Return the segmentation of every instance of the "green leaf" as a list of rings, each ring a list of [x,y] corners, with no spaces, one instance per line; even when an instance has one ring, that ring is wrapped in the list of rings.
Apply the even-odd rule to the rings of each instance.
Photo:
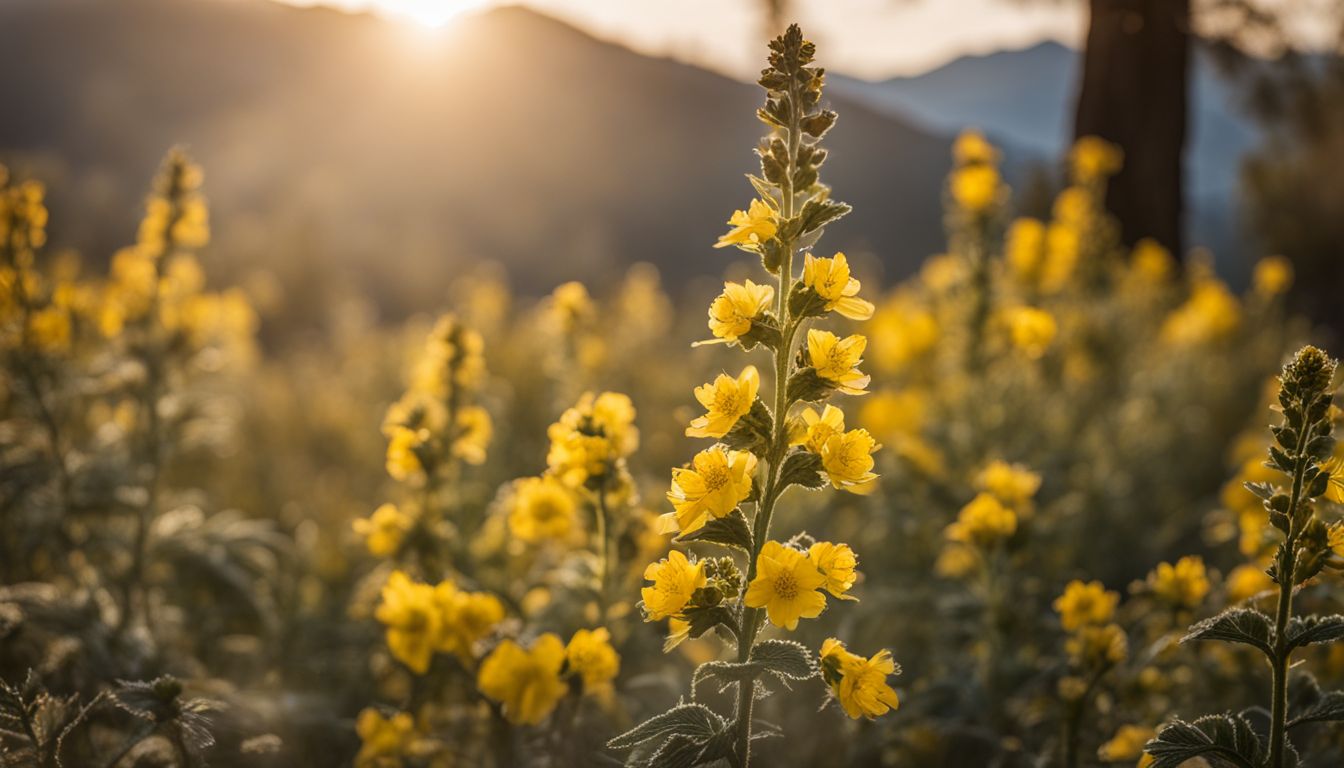
[[[782,468],[780,480],[781,488],[796,485],[815,490],[824,487],[827,481],[822,473],[823,468],[820,456],[802,449],[796,449],[787,455]]]
[[[817,675],[818,668],[810,651],[803,645],[794,641],[778,639],[761,641],[751,651],[750,662],[757,665],[762,669],[782,678],[792,680],[805,680]]]
[[[1193,625],[1187,634],[1182,638],[1182,642],[1193,640],[1213,640],[1250,645],[1260,650],[1269,658],[1273,658],[1273,630],[1268,616],[1257,610],[1249,608],[1233,608]]]
[[[750,528],[744,515],[740,509],[735,509],[723,518],[712,518],[702,527],[689,533],[676,537],[676,542],[706,542],[750,552],[753,546],[753,540]]]
[[[1246,719],[1238,715],[1223,714],[1203,717],[1190,724],[1176,719],[1145,746],[1145,751],[1155,759],[1151,768],[1177,768],[1190,759],[1202,758],[1213,768],[1260,768],[1265,758],[1264,749],[1259,737]]]
[[[1344,638],[1344,616],[1336,614],[1322,617],[1318,616],[1296,617],[1291,619],[1286,632],[1287,649],[1292,649],[1303,645],[1333,642]]]
[[[611,749],[627,749],[652,740],[677,735],[683,735],[692,738],[708,739],[724,727],[726,723],[724,719],[702,704],[694,703],[682,703],[672,709],[648,719],[628,731],[609,740],[606,746]]]
[[[721,605],[701,608],[690,608],[684,613],[689,625],[688,635],[692,638],[697,638],[716,626],[723,625],[734,628],[734,634],[736,634],[736,621],[732,613],[726,608]]]
[[[1275,495],[1277,489],[1273,484],[1264,482],[1246,482],[1244,485],[1245,489],[1252,493],[1263,501],[1267,501]]]
[[[1294,717],[1288,722],[1287,727],[1292,728],[1314,722],[1333,722],[1344,721],[1344,692],[1338,691],[1332,691],[1325,694],[1311,706]]]
[[[1294,462],[1286,453],[1275,446],[1269,446],[1270,461],[1267,462],[1267,466],[1277,469],[1287,474],[1292,474],[1294,470]]]
[[[819,201],[814,199],[806,202],[798,217],[799,234],[805,234],[819,229],[849,213],[852,209],[848,204],[826,200]]]
[[[789,378],[787,386],[787,394],[790,402],[815,402],[830,394],[834,389],[834,385],[818,375],[814,367],[808,366],[799,369]]]

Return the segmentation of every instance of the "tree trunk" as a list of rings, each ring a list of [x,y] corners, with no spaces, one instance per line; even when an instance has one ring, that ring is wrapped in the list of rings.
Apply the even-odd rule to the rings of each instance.
[[[1130,245],[1145,237],[1153,238],[1179,257],[1183,251],[1183,154],[1187,122],[1187,90],[1191,36],[1190,0],[1090,0],[1090,20],[1075,122],[1075,137],[1098,136],[1119,145],[1124,153],[1124,168],[1111,180],[1107,193],[1107,206],[1120,222],[1124,242]]]

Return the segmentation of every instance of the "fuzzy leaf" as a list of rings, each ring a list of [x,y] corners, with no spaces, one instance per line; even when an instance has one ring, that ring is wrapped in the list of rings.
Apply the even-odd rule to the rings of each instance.
[[[763,669],[780,677],[795,680],[804,680],[813,677],[817,672],[817,667],[809,650],[799,643],[787,640],[773,639],[760,642],[751,650],[750,661]]]
[[[751,552],[753,540],[750,528],[744,515],[740,509],[735,509],[723,518],[711,518],[704,526],[689,533],[678,536],[675,540],[679,542],[707,542]]]
[[[1264,761],[1264,749],[1259,737],[1246,719],[1238,715],[1223,714],[1203,717],[1190,724],[1176,719],[1145,746],[1145,751],[1154,758],[1151,768],[1177,768],[1190,759],[1202,758],[1213,768],[1258,768]]]
[[[725,724],[724,719],[702,704],[694,703],[683,703],[668,711],[648,719],[628,731],[609,740],[606,746],[611,749],[627,749],[655,739],[679,735],[694,738],[707,739],[723,728]]]
[[[1332,691],[1325,694],[1310,707],[1293,717],[1286,726],[1289,728],[1315,722],[1331,722],[1344,721],[1344,692],[1338,691]]]
[[[1344,638],[1344,615],[1318,616],[1296,617],[1291,620],[1286,631],[1287,648],[1292,649],[1303,645],[1333,642]]]
[[[799,234],[805,234],[817,230],[842,217],[851,211],[851,206],[844,203],[826,200],[822,201],[814,200],[809,200],[804,206],[798,217]]]
[[[1272,637],[1273,633],[1269,617],[1261,612],[1250,608],[1234,608],[1193,625],[1187,634],[1182,638],[1182,642],[1193,640],[1213,640],[1250,645],[1260,650],[1268,657],[1273,657]]]
[[[826,480],[822,472],[822,465],[820,456],[804,450],[796,450],[787,456],[781,471],[781,487],[786,487],[790,485],[798,485],[812,489],[818,489],[825,486]]]

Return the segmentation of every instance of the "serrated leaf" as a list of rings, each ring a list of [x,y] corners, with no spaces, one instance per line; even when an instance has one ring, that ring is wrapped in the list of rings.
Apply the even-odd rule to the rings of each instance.
[[[827,200],[822,201],[814,200],[809,200],[804,206],[798,217],[799,234],[804,234],[817,230],[842,217],[850,212],[851,208],[848,204]]]
[[[1333,722],[1344,721],[1344,692],[1338,691],[1332,691],[1325,694],[1311,706],[1295,716],[1288,722],[1287,727],[1292,728],[1314,722]]]
[[[817,674],[817,667],[812,655],[806,647],[794,641],[778,639],[764,640],[753,647],[750,656],[750,662],[757,665],[762,669],[783,678],[794,680],[806,680]]]
[[[1304,645],[1333,642],[1344,638],[1344,616],[1343,615],[1295,617],[1291,619],[1285,634],[1288,650]]]
[[[798,449],[787,455],[781,471],[781,488],[791,485],[797,485],[811,489],[818,489],[826,485],[826,481],[820,456],[805,450]]]
[[[1152,740],[1146,744],[1145,751],[1154,759],[1151,768],[1177,768],[1190,759],[1202,758],[1213,768],[1259,768],[1264,758],[1264,751],[1259,737],[1244,717],[1224,714],[1203,717],[1192,723],[1176,720],[1166,727]]]
[[[627,749],[655,739],[679,735],[694,738],[707,739],[724,727],[726,721],[703,704],[693,703],[683,703],[668,711],[648,719],[631,729],[609,740],[606,746],[611,749]]]
[[[1247,644],[1260,650],[1268,657],[1273,658],[1273,630],[1268,616],[1257,610],[1249,608],[1233,608],[1193,625],[1183,638],[1182,642],[1193,640],[1219,640],[1225,642]]]
[[[752,534],[745,516],[740,509],[736,508],[723,518],[711,518],[704,526],[689,533],[683,534],[676,538],[676,542],[706,542],[750,552],[753,546]]]

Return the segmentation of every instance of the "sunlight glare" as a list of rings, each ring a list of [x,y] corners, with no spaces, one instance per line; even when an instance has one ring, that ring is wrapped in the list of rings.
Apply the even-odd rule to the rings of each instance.
[[[442,28],[462,14],[486,4],[487,0],[373,0],[370,5],[387,14],[430,28]]]

